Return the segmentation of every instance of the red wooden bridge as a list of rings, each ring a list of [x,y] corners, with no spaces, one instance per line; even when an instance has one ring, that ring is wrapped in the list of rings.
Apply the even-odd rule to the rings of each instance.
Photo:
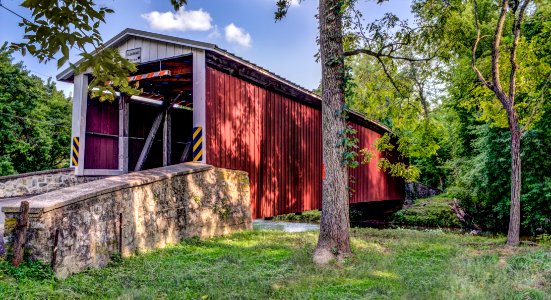
[[[59,80],[75,83],[73,110],[73,162],[77,175],[112,175],[193,160],[224,168],[244,170],[249,173],[251,188],[251,208],[254,219],[321,208],[322,161],[321,100],[319,96],[262,68],[213,45],[175,37],[127,29],[105,44],[116,49],[138,64],[138,70],[131,80],[139,80],[143,93],[138,96],[120,96],[115,103],[103,102],[89,99],[87,90],[88,74],[74,74],[70,68],[57,76]],[[404,200],[404,180],[386,174],[377,168],[377,159],[383,157],[395,162],[400,158],[396,152],[376,153],[369,163],[349,171],[351,192],[350,203],[393,201]],[[374,141],[388,131],[385,127],[351,111],[349,123],[357,132],[360,147],[373,149]]]

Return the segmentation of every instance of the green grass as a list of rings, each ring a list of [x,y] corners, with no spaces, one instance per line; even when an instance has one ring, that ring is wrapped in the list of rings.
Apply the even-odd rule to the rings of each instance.
[[[460,221],[452,210],[449,205],[453,199],[433,197],[432,198],[420,199],[415,202],[411,207],[400,210],[390,217],[393,222],[398,225],[415,226],[444,227],[460,227],[461,225]]]
[[[551,299],[551,252],[548,246],[509,248],[502,246],[505,239],[467,236],[437,231],[352,229],[352,244],[354,255],[343,262],[317,268],[311,261],[311,254],[315,246],[317,233],[313,232],[292,234],[274,231],[250,231],[204,241],[192,239],[166,249],[139,255],[102,270],[90,270],[60,281],[49,278],[40,280],[29,277],[4,274],[0,276],[0,299],[38,298],[89,299],[115,298],[126,299],[321,299],[533,299]]]

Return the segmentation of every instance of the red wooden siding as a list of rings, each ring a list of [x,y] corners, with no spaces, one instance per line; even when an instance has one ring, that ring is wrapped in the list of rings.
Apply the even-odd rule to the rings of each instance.
[[[207,163],[220,167],[247,171],[250,175],[251,193],[251,208],[254,218],[264,217],[319,208],[321,196],[321,165],[320,156],[321,140],[319,126],[319,111],[303,105],[250,83],[207,67]]]
[[[88,102],[86,122],[86,131],[85,158],[84,167],[87,169],[118,169],[118,157],[119,111],[117,102],[112,103],[107,101],[103,102],[96,100],[89,99]]]
[[[381,171],[377,168],[378,158],[385,157],[394,163],[395,159],[392,155],[396,153],[383,154],[376,151],[369,163],[349,170],[349,174],[350,186],[353,191],[350,198],[350,203],[354,203],[389,200],[399,200],[405,197],[404,183],[403,179],[393,177],[388,174]],[[357,131],[356,135],[359,140],[359,148],[362,149],[366,148],[372,150],[376,140],[383,135],[357,124],[351,123],[350,125]]]
[[[322,152],[321,129],[321,111],[220,71],[207,67],[206,86],[206,131],[207,163],[218,167],[243,170],[249,173],[251,188],[251,209],[253,218],[266,217],[321,208],[321,180]],[[357,192],[351,198],[351,203],[360,202],[401,199],[402,188],[397,180],[379,171],[374,159],[369,165],[363,165],[350,172],[355,176]],[[352,124],[358,131],[362,147],[372,144],[381,135],[359,125]]]

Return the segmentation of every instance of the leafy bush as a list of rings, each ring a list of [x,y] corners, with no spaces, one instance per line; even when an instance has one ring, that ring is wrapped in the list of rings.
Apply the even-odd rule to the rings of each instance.
[[[304,223],[320,223],[321,217],[321,212],[318,210],[310,210],[312,211],[307,211],[303,212],[300,214],[287,214],[274,217],[274,220],[279,221],[301,222]]]
[[[40,261],[32,260],[26,260],[17,267],[15,267],[9,262],[3,259],[0,259],[0,274],[5,274],[18,279],[48,280],[54,278],[54,273],[50,266],[45,264]]]
[[[442,227],[460,227],[461,223],[449,205],[451,199],[443,198],[428,198],[419,200],[409,208],[402,209],[391,216],[391,220],[395,223],[400,225],[417,226]]]

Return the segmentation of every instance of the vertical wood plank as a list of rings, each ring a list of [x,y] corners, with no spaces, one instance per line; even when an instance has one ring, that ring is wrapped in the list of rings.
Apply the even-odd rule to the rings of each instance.
[[[296,173],[296,165],[298,157],[298,154],[295,148],[295,143],[294,138],[296,137],[295,128],[296,121],[294,118],[294,102],[286,97],[285,98],[287,105],[287,122],[286,126],[288,127],[287,135],[288,139],[288,150],[287,156],[288,160],[287,181],[288,186],[289,202],[287,205],[287,211],[290,213],[296,212],[296,205],[295,188],[294,188],[296,180],[294,176]]]
[[[166,56],[167,58],[172,57],[176,56],[175,55],[175,48],[174,44],[168,43],[167,42],[166,51]]]
[[[270,186],[270,196],[268,205],[270,206],[270,210],[267,216],[271,216],[275,215],[276,200],[277,201],[275,192],[276,184],[275,172],[276,154],[276,146],[275,142],[276,138],[275,133],[275,106],[273,94],[271,92],[267,92],[269,101],[269,111],[270,115],[269,120],[270,120],[269,137],[270,144],[268,150],[269,166],[269,170],[267,174]]]
[[[205,88],[206,98],[206,121],[207,127],[205,131],[205,134],[207,150],[210,154],[206,159],[206,163],[214,165],[213,154],[213,146],[215,139],[213,134],[214,122],[215,115],[212,110],[213,106],[212,92],[211,85],[211,69],[207,67],[205,77],[206,83],[205,81],[206,90]]]
[[[267,150],[266,152],[267,144],[267,130],[268,126],[267,121],[268,120],[267,113],[267,104],[266,97],[264,89],[259,89],[260,97],[262,102],[260,107],[261,111],[259,114],[260,119],[259,122],[262,126],[261,148],[260,151],[260,169],[259,171],[261,179],[261,186],[259,187],[261,202],[261,208],[260,213],[258,217],[263,217],[266,211],[267,193],[266,175],[267,171]]]
[[[163,59],[167,57],[166,54],[167,43],[158,42],[157,45],[157,59]]]
[[[287,202],[291,201],[290,195],[289,184],[289,176],[288,178],[290,164],[293,163],[288,159],[289,149],[289,140],[288,135],[289,131],[288,122],[289,124],[288,111],[288,106],[287,99],[281,96],[279,98],[281,105],[281,110],[282,114],[281,119],[281,128],[280,134],[282,138],[281,165],[281,169],[282,173],[280,178],[282,187],[281,192],[281,210],[280,214],[288,213],[289,206]]]
[[[153,41],[151,41],[148,47],[149,49],[149,61],[153,61],[159,59],[158,50],[158,43]]]
[[[275,94],[276,96],[277,110],[277,130],[276,134],[278,139],[277,143],[278,147],[278,155],[277,159],[278,163],[277,167],[278,171],[278,176],[277,174],[278,182],[278,208],[277,215],[282,214],[283,210],[284,201],[284,177],[282,165],[284,164],[283,157],[283,134],[282,130],[283,126],[283,104],[281,98],[279,94]]]
[[[255,140],[255,149],[254,153],[255,167],[256,195],[255,200],[257,204],[256,210],[254,215],[257,217],[259,212],[258,206],[262,201],[262,195],[260,183],[260,169],[261,163],[260,152],[260,148],[262,144],[262,128],[259,121],[260,109],[262,105],[262,98],[260,94],[257,86],[255,84],[254,89],[254,124],[255,132],[254,136]]]
[[[146,62],[150,61],[150,57],[149,59],[150,53],[150,46],[151,44],[150,40],[144,39],[143,38],[141,45],[141,62]]]

